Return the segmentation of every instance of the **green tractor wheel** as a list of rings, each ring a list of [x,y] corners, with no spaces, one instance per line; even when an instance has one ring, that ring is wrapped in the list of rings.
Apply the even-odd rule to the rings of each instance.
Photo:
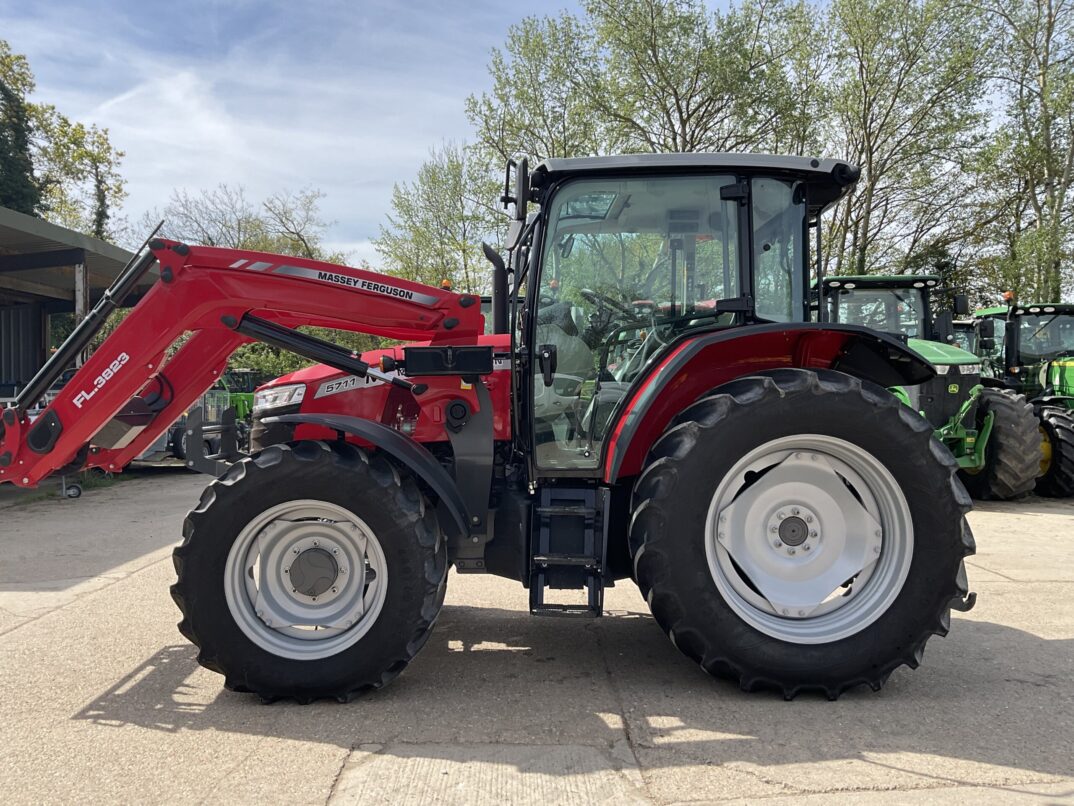
[[[1039,410],[1039,432],[1041,439],[1042,460],[1040,466],[1041,474],[1036,483],[1036,492],[1041,495],[1051,497],[1074,497],[1074,414],[1064,409],[1046,405]]]
[[[993,414],[992,426],[984,448],[984,464],[976,468],[963,468],[958,475],[973,498],[981,500],[1007,500],[1021,497],[1034,490],[1041,460],[1041,443],[1037,420],[1032,407],[1024,397],[1007,390],[988,388],[982,390],[977,407],[977,427],[980,432],[988,415]]]

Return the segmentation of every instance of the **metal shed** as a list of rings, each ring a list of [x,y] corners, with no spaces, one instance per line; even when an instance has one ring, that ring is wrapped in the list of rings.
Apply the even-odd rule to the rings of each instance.
[[[4,405],[47,359],[49,348],[49,316],[61,313],[74,313],[78,320],[115,278],[130,258],[131,253],[114,245],[0,206],[0,406]]]

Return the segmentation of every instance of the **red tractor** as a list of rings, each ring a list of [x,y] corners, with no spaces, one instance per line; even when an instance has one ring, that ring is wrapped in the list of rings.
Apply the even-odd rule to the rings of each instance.
[[[950,609],[971,607],[963,560],[975,546],[964,516],[970,506],[953,461],[927,424],[885,390],[933,378],[933,368],[896,339],[855,326],[809,323],[810,232],[858,178],[855,167],[831,160],[750,155],[682,154],[546,160],[533,170],[510,164],[503,203],[513,211],[506,262],[493,250],[492,334],[485,334],[480,299],[367,271],[289,257],[152,240],[1,419],[0,480],[31,487],[49,474],[87,467],[122,468],[220,376],[232,350],[257,339],[320,362],[258,390],[251,454],[189,459],[218,473],[184,523],[173,595],[182,613],[181,632],[200,647],[199,662],[225,676],[227,687],[271,697],[347,699],[395,678],[428,639],[444,599],[447,570],[503,575],[527,586],[532,613],[598,617],[605,587],[630,576],[677,647],[710,673],[735,679],[743,689],[818,690],[832,698],[862,682],[876,689],[902,664],[917,666],[928,637],[948,631]],[[160,279],[37,419],[25,413],[155,262]],[[403,343],[361,356],[297,330],[302,324],[366,332]],[[548,602],[548,589],[562,589],[576,604]],[[191,336],[172,354],[168,348],[185,331]]]

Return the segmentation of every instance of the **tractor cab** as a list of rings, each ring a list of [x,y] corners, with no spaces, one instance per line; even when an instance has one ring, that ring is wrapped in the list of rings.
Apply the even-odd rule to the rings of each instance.
[[[915,339],[949,344],[957,341],[953,321],[953,316],[965,316],[970,314],[966,295],[954,294],[954,311],[934,312],[933,295],[943,290],[940,277],[933,275],[861,275],[824,277],[822,285],[827,321],[851,323],[890,333],[904,339]]]
[[[527,255],[524,262],[516,259],[516,285],[524,281],[529,292],[524,315],[514,318],[516,339],[525,354],[533,356],[522,397],[532,403],[534,461],[537,471],[588,470],[600,466],[609,424],[630,390],[675,346],[690,335],[758,323],[800,323],[809,320],[806,293],[810,276],[808,229],[843,194],[847,177],[836,165],[803,158],[691,154],[546,160],[528,178],[530,197],[542,206],[524,240],[514,249]],[[515,216],[524,215],[524,204],[515,206]]]
[[[1074,303],[1044,303],[990,308],[978,312],[977,330],[989,341],[990,349],[979,351],[987,374],[1029,397],[1068,398],[1074,402]]]

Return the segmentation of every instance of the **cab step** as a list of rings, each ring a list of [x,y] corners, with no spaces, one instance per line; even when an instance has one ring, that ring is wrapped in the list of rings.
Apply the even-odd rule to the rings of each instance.
[[[534,509],[530,566],[530,612],[535,615],[592,618],[602,615],[608,520],[607,491],[590,487],[580,488],[553,487],[541,489],[539,503]],[[550,590],[585,590],[584,602],[566,604],[545,602],[546,592]]]

